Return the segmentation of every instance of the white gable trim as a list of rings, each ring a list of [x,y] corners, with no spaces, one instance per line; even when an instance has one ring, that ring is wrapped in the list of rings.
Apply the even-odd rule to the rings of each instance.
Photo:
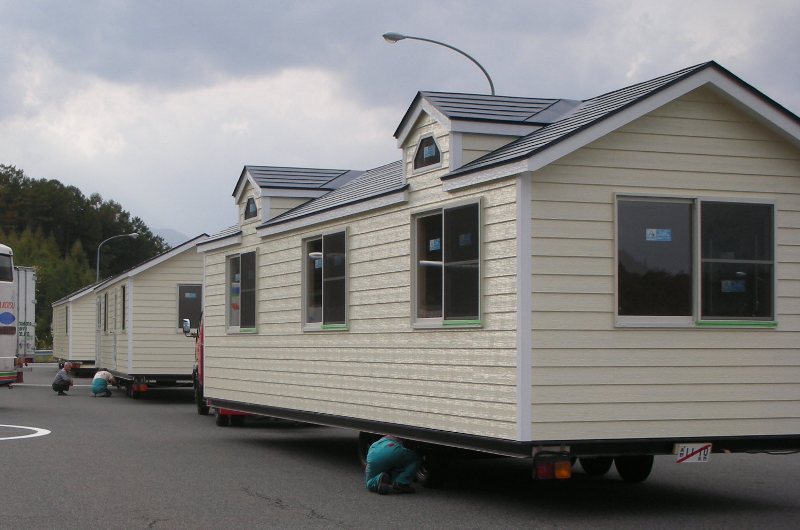
[[[264,237],[306,227],[337,220],[354,215],[381,208],[398,204],[406,203],[408,199],[406,190],[405,190],[369,200],[355,203],[349,206],[339,207],[329,211],[323,212],[272,226],[261,227],[257,232],[259,236]]]
[[[197,253],[204,253],[234,245],[240,244],[242,240],[241,233],[234,236],[230,236],[203,243],[197,245]]]
[[[408,137],[414,129],[417,122],[423,111],[449,131],[452,127],[450,120],[423,97],[412,112],[408,120],[398,135],[397,140],[397,146],[401,148],[403,147]]]
[[[532,425],[532,273],[532,175],[526,172],[516,178],[517,278],[516,282],[517,292],[517,403],[517,441],[524,441],[533,439]]]
[[[253,189],[256,197],[261,197],[261,189],[252,176],[249,171],[250,170],[245,170],[246,174],[246,178],[240,180],[237,187],[234,191],[234,195],[235,203],[238,204],[240,203],[242,196],[246,188],[246,184],[249,183]]]
[[[619,112],[599,121],[593,125],[525,159],[471,173],[443,181],[443,190],[451,191],[503,178],[525,171],[535,171],[618,129],[668,103],[704,85],[710,85],[718,90],[735,104],[745,109],[776,129],[795,144],[800,145],[800,125],[763,99],[718,70],[711,67],[696,73]]]
[[[128,271],[107,279],[98,285],[94,290],[98,293],[120,280],[124,278],[129,278],[154,267],[180,254],[198,246],[203,241],[209,236],[204,234],[168,251],[163,254],[140,265]]]

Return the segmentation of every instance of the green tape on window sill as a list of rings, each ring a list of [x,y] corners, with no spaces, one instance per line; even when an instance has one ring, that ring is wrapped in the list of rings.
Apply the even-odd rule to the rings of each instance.
[[[777,321],[696,321],[695,324],[697,327],[720,328],[777,328],[778,324]]]
[[[240,328],[239,333],[248,333],[253,334],[257,333],[257,329],[255,328]]]
[[[323,324],[321,327],[322,330],[329,330],[333,331],[336,330],[340,331],[344,331],[348,330],[348,325],[346,324]]]
[[[443,320],[443,326],[448,327],[478,327],[483,325],[481,320]]]

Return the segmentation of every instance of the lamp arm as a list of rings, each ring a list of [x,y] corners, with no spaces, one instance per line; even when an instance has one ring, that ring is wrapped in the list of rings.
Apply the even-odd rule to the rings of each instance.
[[[464,56],[474,63],[484,74],[490,86],[491,95],[495,95],[495,89],[491,78],[485,68],[474,58],[465,52],[449,44],[431,39],[419,37],[405,36],[405,38],[433,43],[446,47]]]

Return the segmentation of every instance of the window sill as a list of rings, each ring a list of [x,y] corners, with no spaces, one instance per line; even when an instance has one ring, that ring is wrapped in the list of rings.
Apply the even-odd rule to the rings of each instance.
[[[308,324],[304,325],[303,330],[305,332],[312,332],[335,331],[348,331],[350,327],[346,324],[316,324]]]
[[[227,330],[227,334],[231,335],[238,334],[257,334],[257,328],[237,328],[233,327],[235,328],[228,328]]]
[[[715,320],[695,321],[695,326],[699,328],[737,328],[774,329],[778,327],[778,321],[772,321],[722,320],[717,321]]]
[[[482,328],[484,323],[480,320],[435,320],[429,321],[422,320],[412,323],[412,329],[452,329],[475,328]]]

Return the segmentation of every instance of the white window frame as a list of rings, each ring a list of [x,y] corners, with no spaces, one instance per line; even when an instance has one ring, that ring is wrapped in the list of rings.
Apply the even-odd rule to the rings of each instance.
[[[349,247],[349,229],[345,228],[329,230],[304,238],[301,243],[301,254],[302,264],[301,269],[302,279],[301,283],[302,297],[301,325],[303,331],[347,331],[349,327],[350,304],[349,285],[350,270]],[[323,274],[323,296],[321,306],[320,322],[308,322],[308,269],[310,260],[307,259],[307,249],[310,242],[321,240],[326,236],[336,235],[344,233],[345,259],[345,275],[344,279],[345,287],[345,323],[325,324],[324,319],[325,306],[324,295],[324,271]],[[322,259],[324,264],[324,242]]]
[[[431,132],[420,137],[418,142],[412,152],[410,163],[411,163],[412,175],[420,174],[439,169],[444,168],[444,154],[434,134]],[[423,141],[430,137],[433,141],[439,154],[439,162],[417,168],[415,166],[415,161],[418,153]]]
[[[614,305],[615,327],[623,328],[627,327],[640,328],[654,327],[659,328],[682,327],[696,328],[709,327],[714,328],[737,327],[763,327],[772,328],[777,327],[777,249],[777,208],[774,200],[755,198],[673,195],[663,195],[620,193],[614,196]],[[626,199],[641,201],[690,203],[692,207],[692,232],[693,240],[691,249],[692,271],[692,316],[642,316],[618,314],[620,290],[619,285],[619,202]],[[702,240],[701,209],[704,202],[743,204],[753,204],[768,205],[772,207],[772,243],[773,247],[772,258],[772,319],[751,319],[729,318],[703,319],[702,314],[702,291],[703,287],[702,268]]]
[[[242,251],[226,255],[225,260],[225,323],[227,334],[253,333],[257,333],[258,325],[258,264],[259,258],[257,249]],[[254,256],[255,280],[254,292],[255,290],[254,309],[254,326],[245,328],[241,327],[241,257],[252,252]],[[239,257],[240,277],[240,305],[239,326],[234,326],[230,325],[230,307],[231,303],[230,282],[230,276],[231,258]]]
[[[483,281],[485,250],[483,208],[482,199],[471,199],[454,202],[434,209],[425,209],[412,212],[411,221],[411,310],[412,328],[417,329],[474,328],[483,326],[484,313],[483,302],[484,298],[483,287]],[[479,236],[478,273],[478,320],[445,320],[444,315],[445,305],[445,283],[443,277],[442,286],[442,317],[422,318],[418,317],[418,258],[418,236],[417,221],[422,218],[438,214],[442,216],[442,223],[444,223],[444,211],[471,205],[478,205],[478,232]],[[442,227],[442,246],[443,252],[445,247],[445,238],[444,227]],[[442,268],[444,274],[444,261]]]

